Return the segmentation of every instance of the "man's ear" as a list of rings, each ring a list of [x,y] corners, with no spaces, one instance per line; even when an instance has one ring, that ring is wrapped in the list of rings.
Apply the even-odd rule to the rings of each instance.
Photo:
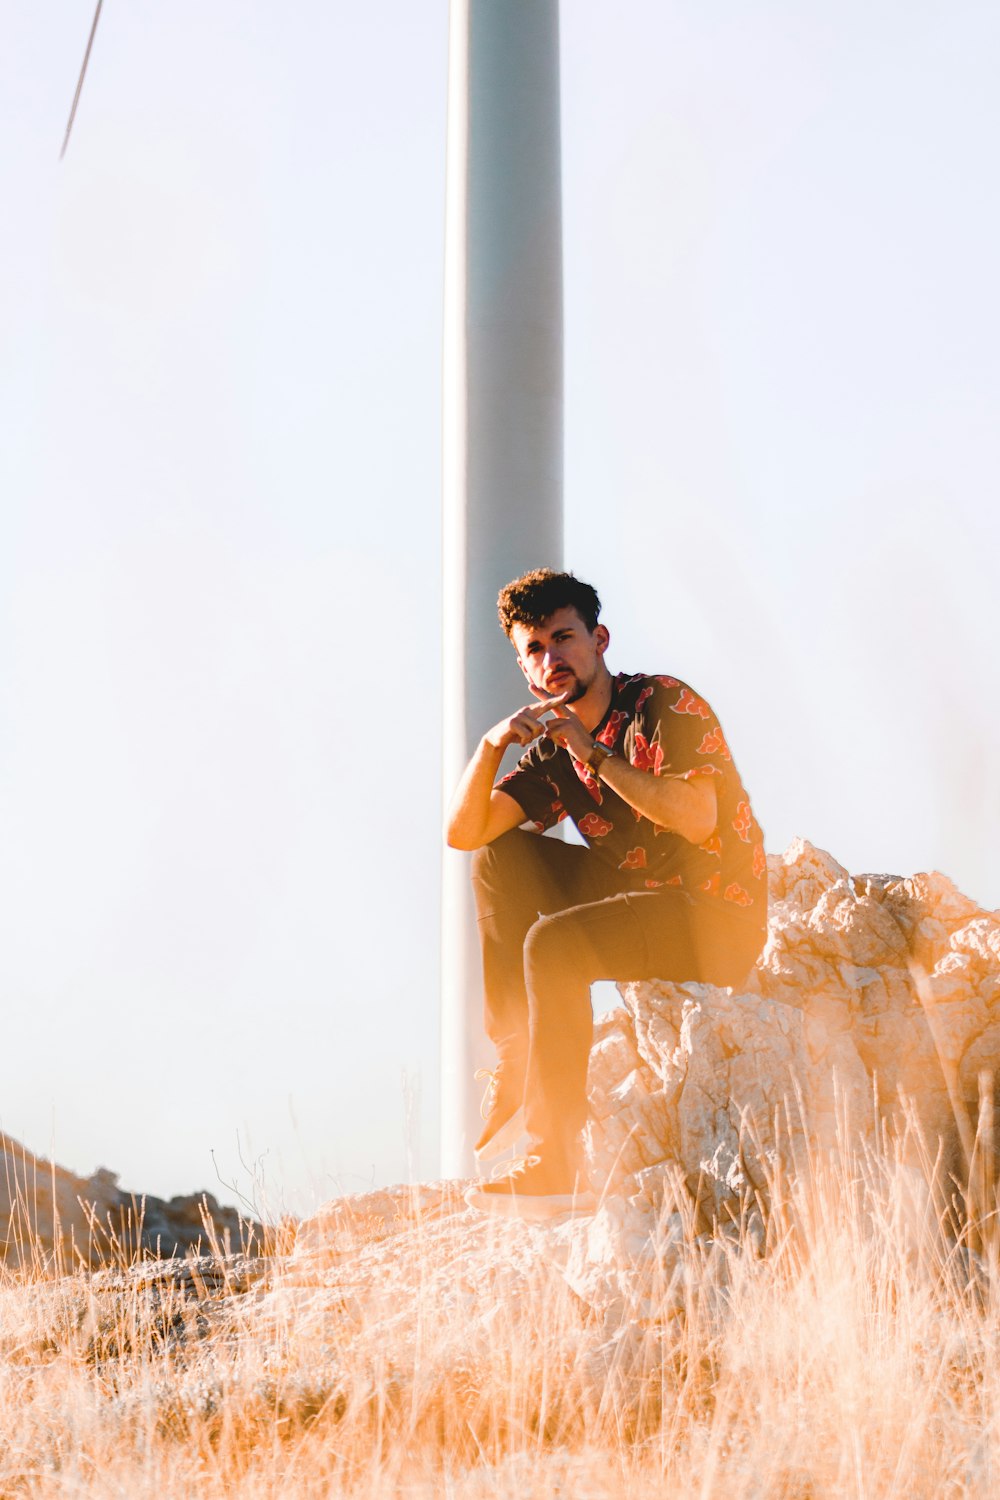
[[[607,649],[610,643],[610,633],[606,626],[600,623],[595,626],[594,635],[594,642],[599,655],[603,656]]]

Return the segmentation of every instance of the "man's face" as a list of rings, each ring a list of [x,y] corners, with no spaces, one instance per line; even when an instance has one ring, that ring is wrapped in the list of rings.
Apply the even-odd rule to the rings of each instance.
[[[514,624],[511,634],[519,664],[527,680],[540,696],[556,695],[568,692],[570,704],[579,701],[604,671],[603,658],[609,639],[608,630],[599,623],[591,634],[574,607],[563,607],[539,625]]]

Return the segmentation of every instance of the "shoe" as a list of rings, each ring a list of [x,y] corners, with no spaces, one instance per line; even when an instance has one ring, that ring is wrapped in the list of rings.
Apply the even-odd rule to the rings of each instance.
[[[555,1174],[538,1156],[529,1156],[514,1163],[500,1176],[493,1180],[476,1183],[464,1193],[464,1200],[470,1207],[499,1216],[519,1218],[538,1222],[568,1216],[591,1214],[597,1207],[595,1195],[573,1174]]]
[[[488,1082],[481,1107],[484,1128],[474,1147],[474,1154],[478,1164],[489,1162],[515,1146],[526,1131],[523,1103],[523,1080],[516,1087],[507,1081],[510,1076],[503,1062],[499,1062],[494,1070],[479,1069],[474,1076],[477,1082],[485,1078]]]

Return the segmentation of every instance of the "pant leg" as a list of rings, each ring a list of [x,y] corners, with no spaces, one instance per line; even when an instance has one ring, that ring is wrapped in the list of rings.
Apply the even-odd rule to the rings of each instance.
[[[623,887],[613,871],[606,870],[588,849],[518,829],[507,833],[475,853],[472,866],[472,878],[483,956],[485,1029],[500,1058],[515,1071],[523,1073],[527,1056],[529,1028],[524,962],[525,937],[540,915],[597,900]]]
[[[545,1158],[572,1166],[586,1113],[586,1078],[592,1036],[591,983],[598,979],[631,980],[650,978],[735,983],[748,971],[761,947],[762,935],[728,919],[726,912],[697,905],[682,891],[666,890],[658,892],[630,892],[540,916],[525,936],[524,955],[530,1041],[525,1094],[527,1127]]]

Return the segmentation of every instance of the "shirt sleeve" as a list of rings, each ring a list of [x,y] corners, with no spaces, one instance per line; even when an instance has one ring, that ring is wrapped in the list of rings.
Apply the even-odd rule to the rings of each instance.
[[[673,678],[652,678],[639,695],[634,728],[634,746],[630,757],[633,765],[656,774],[688,779],[703,775],[725,776],[731,765],[731,755],[720,725],[710,705],[684,684]]]
[[[516,800],[525,812],[525,820],[531,822],[539,833],[545,832],[566,816],[556,784],[533,764],[528,757],[524,757],[513,771],[502,778],[496,787]]]

